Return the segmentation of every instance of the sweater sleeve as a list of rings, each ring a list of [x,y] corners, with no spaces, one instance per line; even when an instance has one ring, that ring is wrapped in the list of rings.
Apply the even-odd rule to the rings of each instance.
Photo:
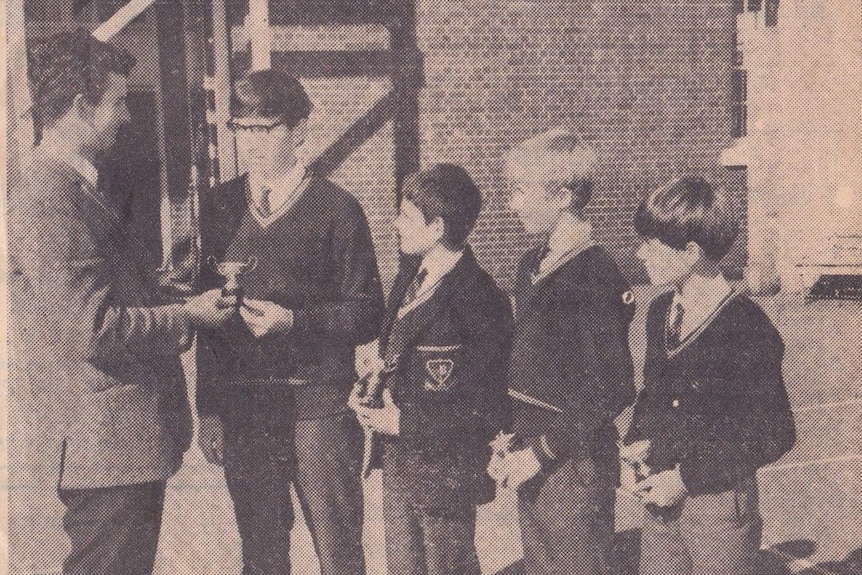
[[[613,292],[597,291],[577,293],[578,300],[560,308],[573,310],[571,316],[560,320],[561,341],[571,343],[568,347],[572,352],[563,354],[561,358],[568,380],[577,383],[568,397],[563,412],[555,418],[545,438],[545,455],[552,458],[579,458],[587,454],[592,440],[598,428],[619,415],[634,399],[633,367],[628,342],[629,320],[622,303]]]
[[[686,456],[680,463],[680,471],[683,481],[690,493],[719,490],[733,485],[740,475],[753,473],[757,469],[775,461],[791,448],[795,442],[795,426],[781,371],[784,346],[778,333],[772,328],[766,332],[757,330],[749,340],[740,342],[739,360],[741,365],[736,381],[736,396],[731,398],[733,407],[725,416],[723,432],[717,437],[697,436],[690,438]]]
[[[341,340],[351,345],[359,345],[370,342],[378,335],[383,311],[383,296],[371,234],[364,213],[357,203],[348,209],[335,220],[331,241],[332,258],[335,262],[334,284],[337,288],[337,294],[329,301],[295,310],[293,333],[315,333]]]

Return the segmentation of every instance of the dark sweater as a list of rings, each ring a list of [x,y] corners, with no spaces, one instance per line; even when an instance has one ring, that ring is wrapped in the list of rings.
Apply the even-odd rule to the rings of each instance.
[[[225,261],[244,261],[253,256],[259,260],[256,269],[244,279],[246,297],[270,301],[294,311],[295,322],[291,332],[255,338],[238,314],[220,330],[199,333],[197,406],[201,413],[221,413],[230,408],[230,394],[261,394],[266,401],[290,402],[290,398],[277,391],[259,391],[261,387],[292,387],[297,418],[311,418],[344,411],[351,384],[355,380],[354,347],[372,340],[379,330],[383,300],[374,251],[366,218],[358,202],[347,192],[324,179],[314,179],[292,207],[264,228],[248,210],[242,177],[215,189],[203,214],[222,215],[221,222],[213,222],[202,235],[204,253]],[[216,275],[208,273],[203,278],[208,287],[222,284]],[[240,218],[235,215],[238,206],[244,207]]]
[[[657,471],[672,468],[679,463],[683,481],[691,494],[724,491],[735,487],[741,479],[750,478],[758,468],[774,461],[791,448],[795,440],[795,428],[781,372],[784,345],[781,336],[760,308],[745,296],[737,295],[724,306],[705,329],[670,353],[666,350],[664,338],[666,318],[674,294],[668,293],[658,297],[650,308],[646,326],[647,344],[645,368],[645,386],[639,396],[626,442],[651,439],[652,448],[647,462]]]
[[[509,388],[560,408],[562,415],[516,400],[514,415],[514,432],[526,441],[544,434],[557,459],[595,457],[603,460],[616,459],[615,446],[617,435],[613,420],[634,398],[633,368],[628,342],[628,328],[635,307],[628,298],[629,286],[606,250],[597,245],[585,249],[548,276],[533,285],[530,277],[540,250],[533,249],[524,256],[519,267],[515,296],[516,322],[509,376]]]

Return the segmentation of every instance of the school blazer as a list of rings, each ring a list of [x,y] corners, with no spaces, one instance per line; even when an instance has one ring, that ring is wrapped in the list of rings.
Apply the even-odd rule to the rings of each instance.
[[[10,195],[10,309],[12,316],[15,409],[29,421],[32,440],[27,448],[28,465],[40,469],[40,482],[65,488],[92,488],[125,485],[166,479],[178,469],[191,439],[191,417],[179,354],[190,346],[193,334],[189,319],[180,305],[165,304],[149,281],[149,270],[140,269],[142,248],[124,234],[120,217],[112,206],[73,170],[36,148],[26,189]]]
[[[400,479],[414,497],[414,504],[421,508],[441,511],[462,509],[494,499],[494,485],[485,471],[490,452],[488,444],[506,424],[509,414],[506,379],[506,366],[511,346],[512,314],[509,300],[486,272],[479,267],[470,249],[466,248],[462,257],[451,272],[445,276],[429,300],[397,319],[399,305],[420,264],[412,258],[403,261],[392,291],[381,338],[381,353],[386,349],[394,330],[402,330],[400,336],[405,344],[396,361],[396,371],[388,381],[394,400],[401,410],[400,437],[382,437],[384,472]]]

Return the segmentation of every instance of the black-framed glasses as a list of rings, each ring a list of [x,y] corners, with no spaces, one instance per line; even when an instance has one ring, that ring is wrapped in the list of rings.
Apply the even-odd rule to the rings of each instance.
[[[227,121],[227,128],[234,132],[246,132],[254,134],[268,134],[285,123],[282,118],[232,118]]]

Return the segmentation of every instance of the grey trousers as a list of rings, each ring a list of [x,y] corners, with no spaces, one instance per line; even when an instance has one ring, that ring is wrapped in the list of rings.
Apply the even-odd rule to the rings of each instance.
[[[295,516],[290,495],[290,485],[294,486],[319,559],[321,575],[363,575],[365,570],[362,544],[363,498],[360,473],[363,439],[362,432],[353,413],[297,422],[291,434],[261,436],[255,431],[245,432],[235,429],[225,437],[225,476],[233,502],[242,543],[243,575],[288,575],[290,571],[289,543]]]
[[[525,575],[607,575],[610,571],[609,562],[614,533],[615,480],[612,470],[600,470],[591,458],[576,462],[569,460],[558,463],[549,473],[540,475],[521,487],[518,500],[519,522],[524,552]]]
[[[165,481],[125,486],[89,489],[59,490],[58,494],[66,509],[63,519],[63,527],[71,542],[71,549],[63,564],[63,575],[149,575],[153,569],[161,524],[165,489]]]
[[[754,575],[755,561],[760,546],[762,523],[759,513],[756,480],[752,478],[743,483],[739,489],[717,493],[687,497],[673,513],[646,510],[641,545],[640,575]]]

